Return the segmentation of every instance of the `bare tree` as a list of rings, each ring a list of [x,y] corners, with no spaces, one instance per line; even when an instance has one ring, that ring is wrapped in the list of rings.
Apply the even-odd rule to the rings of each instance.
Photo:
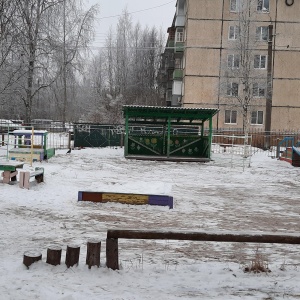
[[[267,26],[257,26],[257,1],[251,0],[241,0],[236,2],[237,19],[229,24],[229,43],[228,48],[223,58],[220,90],[227,107],[230,106],[242,113],[243,121],[243,131],[248,134],[251,116],[251,110],[255,107],[263,106],[257,99],[260,97],[265,97],[266,89],[266,74],[265,70],[260,70],[266,68],[266,55],[261,55],[267,40]]]

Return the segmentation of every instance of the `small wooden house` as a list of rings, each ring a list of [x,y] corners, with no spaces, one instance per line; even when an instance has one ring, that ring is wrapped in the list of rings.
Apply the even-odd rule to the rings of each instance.
[[[9,158],[13,160],[28,161],[41,161],[45,159],[48,159],[55,155],[55,148],[47,148],[47,140],[48,132],[44,130],[13,130],[14,140],[14,148],[9,150]]]

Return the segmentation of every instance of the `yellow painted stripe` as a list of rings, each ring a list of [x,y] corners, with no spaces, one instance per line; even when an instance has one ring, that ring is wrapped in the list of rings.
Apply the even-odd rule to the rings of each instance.
[[[110,202],[116,202],[128,204],[133,204],[137,205],[148,204],[148,199],[150,198],[146,195],[142,195],[124,194],[114,194],[108,193],[110,194],[103,193],[102,196],[102,201],[105,202],[105,201]]]

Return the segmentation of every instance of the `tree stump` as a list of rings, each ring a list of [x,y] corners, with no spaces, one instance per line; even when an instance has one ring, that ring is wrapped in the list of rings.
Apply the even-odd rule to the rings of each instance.
[[[100,257],[101,247],[101,243],[99,240],[95,239],[89,239],[87,243],[87,250],[86,263],[88,266],[90,270],[92,266],[97,266],[99,269],[100,265]]]
[[[65,263],[66,264],[68,268],[73,266],[76,265],[78,266],[79,261],[80,247],[80,246],[73,244],[67,246],[66,256]]]
[[[60,265],[61,261],[61,257],[62,249],[60,246],[52,245],[48,247],[47,252],[47,258],[46,263],[53,265],[53,266]]]
[[[107,260],[106,264],[108,268],[110,268],[114,270],[118,270],[119,269],[118,254],[118,239],[110,238],[108,239],[106,239],[106,260]]]
[[[42,260],[42,254],[38,251],[27,251],[25,252],[24,253],[23,259],[23,263],[29,270],[29,266],[35,262],[41,260]]]

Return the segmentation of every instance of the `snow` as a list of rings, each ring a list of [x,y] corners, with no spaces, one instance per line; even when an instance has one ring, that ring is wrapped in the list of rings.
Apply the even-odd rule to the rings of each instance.
[[[45,162],[35,162],[32,166],[25,164],[24,169],[32,170],[36,167],[43,166],[45,170],[45,182],[38,184],[32,182],[29,190],[19,188],[18,184],[10,185],[0,182],[0,222],[1,226],[0,299],[59,299],[68,300],[91,299],[160,299],[299,299],[300,293],[299,278],[300,245],[230,243],[159,240],[119,240],[119,255],[121,270],[115,271],[105,268],[105,244],[107,229],[145,229],[154,230],[259,232],[298,234],[300,225],[299,213],[300,209],[299,168],[294,168],[289,163],[270,158],[269,152],[257,152],[251,159],[251,167],[232,166],[226,153],[213,154],[211,163],[181,162],[165,162],[125,160],[122,148],[74,149],[69,155],[65,150],[56,150],[56,156]],[[78,191],[101,191],[169,195],[174,197],[174,209],[156,206],[137,206],[114,203],[77,202]],[[92,238],[101,240],[101,266],[89,269],[85,262],[87,241]],[[81,247],[79,265],[68,269],[65,264],[66,246],[77,243]],[[244,273],[244,267],[249,265],[258,252],[270,269],[271,273]],[[46,265],[47,248],[51,245],[62,246],[61,266]],[[42,252],[42,261],[36,262],[27,269],[23,264],[23,254],[27,251]],[[1,160],[5,160],[6,148],[2,147],[0,151]]]

